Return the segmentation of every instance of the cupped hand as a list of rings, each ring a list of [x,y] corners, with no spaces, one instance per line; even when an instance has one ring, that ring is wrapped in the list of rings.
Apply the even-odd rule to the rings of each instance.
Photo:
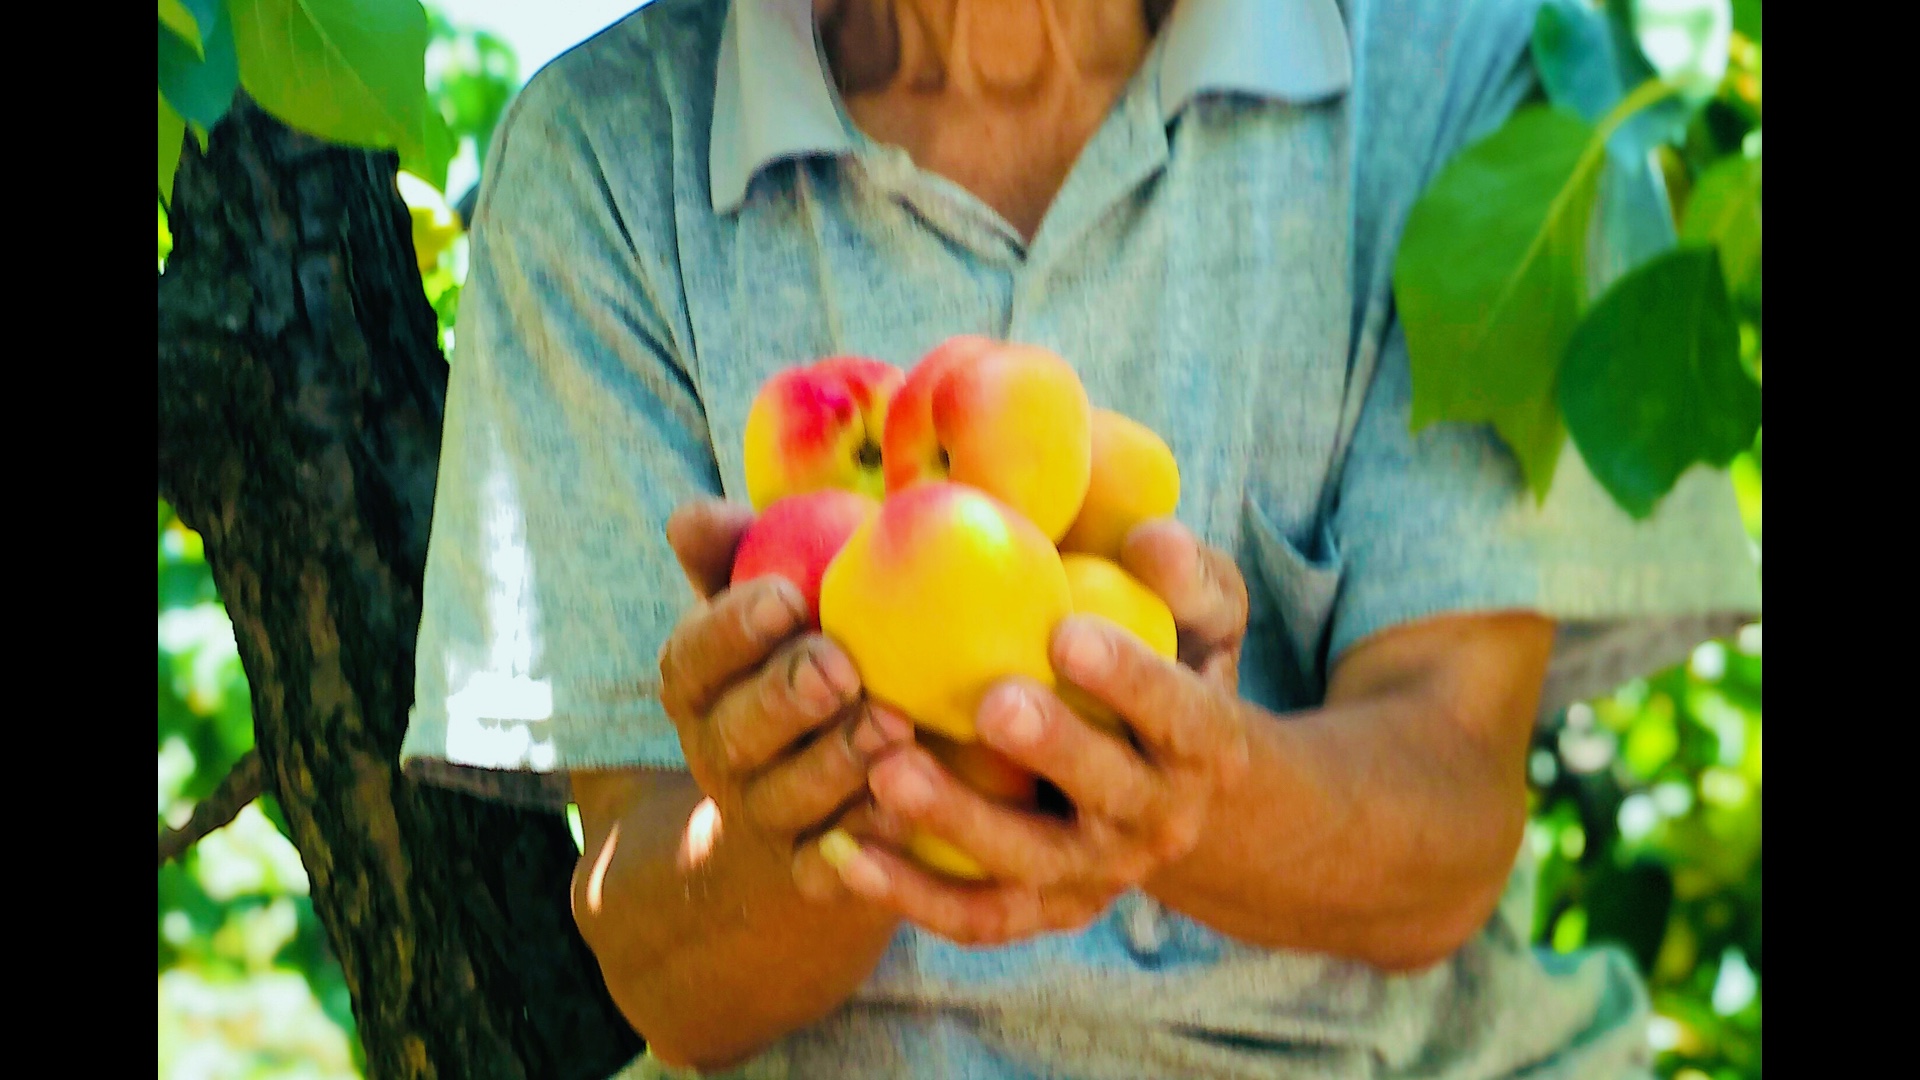
[[[1202,835],[1217,796],[1242,782],[1247,772],[1249,712],[1236,695],[1237,667],[1248,613],[1245,580],[1225,553],[1206,547],[1173,521],[1136,528],[1123,551],[1123,564],[1167,602],[1181,631],[1181,662],[1167,661],[1109,621],[1080,617],[1064,620],[1053,639],[1053,662],[1060,675],[1116,710],[1132,735],[1091,726],[1049,690],[1032,682],[1008,681],[987,694],[977,724],[983,742],[1054,783],[1072,804],[1067,818],[1001,806],[971,791],[918,746],[900,749],[875,762],[869,782],[879,809],[899,821],[937,834],[976,857],[990,877],[983,883],[957,882],[931,873],[881,843],[838,852],[846,885],[931,932],[964,944],[991,945],[1082,927],[1100,915],[1113,899],[1189,853]]]
[[[912,725],[897,715],[866,703],[853,662],[827,638],[804,631],[810,619],[799,591],[785,579],[766,577],[728,587],[733,552],[754,515],[744,507],[710,500],[682,507],[667,524],[667,535],[697,597],[660,652],[661,700],[677,731],[691,775],[719,811],[719,829],[753,839],[792,861],[796,887],[810,899],[826,900],[842,894],[840,879],[810,840],[832,826],[881,841],[899,835],[892,820],[869,805],[867,770],[891,748],[912,741]]]

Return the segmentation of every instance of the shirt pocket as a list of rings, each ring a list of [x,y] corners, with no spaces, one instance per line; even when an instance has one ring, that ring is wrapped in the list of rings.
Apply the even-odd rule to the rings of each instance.
[[[1330,532],[1322,525],[1312,525],[1310,551],[1304,552],[1280,530],[1251,497],[1243,500],[1245,533],[1254,576],[1248,583],[1252,601],[1247,641],[1243,653],[1243,671],[1267,683],[1245,696],[1281,711],[1319,706],[1324,697],[1327,679],[1326,662],[1331,626],[1344,574],[1344,562]]]

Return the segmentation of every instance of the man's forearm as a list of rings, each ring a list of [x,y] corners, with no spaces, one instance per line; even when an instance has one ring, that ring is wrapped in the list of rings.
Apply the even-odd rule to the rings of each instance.
[[[603,842],[590,835],[574,884],[575,916],[600,963],[613,999],[662,1060],[675,1065],[713,1068],[735,1063],[836,1009],[871,972],[891,938],[897,919],[881,910],[853,899],[819,905],[800,896],[793,883],[789,858],[747,837],[728,836],[723,823],[703,854],[699,808],[704,797],[690,776],[664,773],[644,781],[646,789],[608,829]]]
[[[1282,719],[1264,712],[1251,722],[1249,781],[1222,796],[1208,819],[1213,823],[1194,852],[1149,881],[1146,890],[1164,904],[1225,934],[1254,944],[1340,955],[1396,971],[1425,967],[1448,956],[1484,922],[1498,901],[1523,835],[1525,815],[1524,764],[1514,758],[1511,738],[1478,740],[1423,712],[1436,708],[1431,699],[1410,691],[1373,696]]]

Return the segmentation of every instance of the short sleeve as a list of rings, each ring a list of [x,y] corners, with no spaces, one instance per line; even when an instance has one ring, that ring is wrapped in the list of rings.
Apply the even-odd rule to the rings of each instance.
[[[1329,644],[1330,663],[1358,641],[1397,624],[1448,613],[1518,609],[1537,611],[1562,623],[1543,708],[1556,709],[1683,658],[1699,642],[1735,631],[1761,611],[1758,566],[1727,474],[1700,466],[1684,475],[1648,519],[1636,521],[1615,505],[1569,446],[1563,454],[1549,496],[1541,505],[1526,491],[1514,457],[1486,425],[1439,424],[1409,435],[1410,380],[1404,337],[1392,329],[1351,448],[1330,530],[1344,568]]]
[[[721,491],[701,401],[675,347],[641,254],[653,242],[617,212],[586,136],[572,120],[564,87],[536,78],[517,99],[496,139],[470,239],[470,269],[458,314],[417,644],[415,698],[401,756],[407,775],[501,800],[559,809],[569,800],[568,770],[626,766],[685,767],[677,738],[658,701],[657,654],[691,594],[663,532],[674,506]]]
[[[1760,612],[1759,556],[1744,527],[1730,479],[1724,472],[1700,466],[1684,475],[1648,519],[1636,521],[1615,505],[1568,443],[1544,505],[1527,493],[1515,458],[1489,426],[1441,423],[1410,434],[1411,377],[1405,335],[1393,314],[1379,332],[1378,358],[1348,446],[1327,528],[1342,568],[1326,653],[1330,665],[1358,641],[1397,624],[1447,613],[1526,608],[1561,623],[1542,711],[1550,712],[1679,660],[1704,640],[1734,632]],[[1642,163],[1611,160],[1588,250],[1594,291],[1673,242],[1672,226],[1658,174]],[[1518,63],[1471,64],[1455,74],[1447,152],[1452,153],[1493,129],[1538,86],[1524,44],[1536,1],[1488,6],[1488,25],[1504,30],[1474,37],[1512,39],[1501,51]],[[1475,79],[1476,70],[1501,72],[1498,79]]]

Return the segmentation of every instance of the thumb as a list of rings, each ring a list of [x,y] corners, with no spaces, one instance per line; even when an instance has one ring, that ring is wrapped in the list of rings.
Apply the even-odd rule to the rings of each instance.
[[[1237,652],[1245,631],[1250,607],[1246,582],[1228,554],[1200,542],[1191,531],[1170,518],[1138,525],[1126,538],[1120,563],[1167,603],[1179,629],[1183,646],[1191,642],[1203,654],[1221,650]],[[1190,651],[1183,647],[1183,658]]]
[[[691,586],[701,600],[708,599],[726,588],[730,580],[734,555],[741,537],[756,516],[750,508],[716,499],[706,499],[684,504],[676,510],[665,525],[666,536]]]

